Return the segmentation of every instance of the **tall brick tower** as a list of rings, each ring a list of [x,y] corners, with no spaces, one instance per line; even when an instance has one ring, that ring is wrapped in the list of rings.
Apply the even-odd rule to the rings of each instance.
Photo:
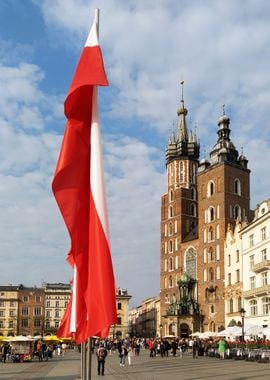
[[[187,111],[184,105],[182,86],[182,97],[180,106],[178,110],[178,129],[176,134],[172,133],[166,148],[167,192],[161,197],[161,241],[160,264],[160,313],[161,317],[160,334],[186,336],[195,331],[212,331],[216,332],[223,329],[225,323],[224,296],[224,241],[228,226],[235,224],[236,220],[251,220],[252,214],[250,207],[250,171],[247,166],[248,160],[241,154],[240,156],[230,138],[230,120],[223,108],[223,114],[218,121],[218,138],[210,153],[210,160],[203,159],[199,163],[199,144],[195,135],[187,130],[186,119]]]
[[[197,278],[196,252],[196,248],[193,243],[197,241],[198,231],[198,214],[197,191],[197,175],[199,152],[199,144],[195,135],[191,131],[188,133],[186,122],[187,110],[184,105],[183,92],[183,82],[181,82],[182,86],[182,97],[180,106],[177,112],[178,118],[178,127],[176,135],[173,131],[166,148],[167,192],[162,196],[161,215],[161,270],[160,274],[161,324],[162,333],[178,335],[181,329],[187,333],[193,328],[190,318],[182,322],[182,327],[180,327],[178,316],[180,312],[179,295],[179,280],[181,280],[181,275],[186,272],[193,278]],[[187,258],[188,266],[188,271],[184,266],[185,258]]]
[[[206,160],[201,161],[198,170],[198,183],[199,243],[198,268],[198,297],[201,309],[201,313],[204,317],[204,331],[220,331],[224,326],[224,241],[227,229],[229,224],[234,224],[237,218],[240,220],[250,219],[251,214],[250,207],[250,171],[247,167],[247,159],[242,155],[239,156],[238,152],[230,139],[229,117],[225,115],[225,111],[223,108],[223,114],[218,121],[218,139],[210,153],[210,162]]]

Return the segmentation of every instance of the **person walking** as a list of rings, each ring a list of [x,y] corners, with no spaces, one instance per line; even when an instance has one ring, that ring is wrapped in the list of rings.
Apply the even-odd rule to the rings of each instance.
[[[125,365],[125,363],[126,357],[128,353],[125,345],[123,344],[121,348],[120,359],[120,367],[124,367]]]
[[[171,344],[172,352],[172,353],[174,357],[176,356],[176,352],[178,347],[176,339],[174,338]]]
[[[222,337],[217,344],[218,346],[218,352],[221,360],[223,360],[225,356],[226,344],[225,340]]]
[[[98,375],[100,375],[104,376],[105,368],[105,359],[107,355],[107,351],[103,343],[100,343],[99,347],[96,352],[97,360],[98,365],[97,368]]]
[[[195,338],[193,342],[192,349],[193,355],[193,359],[196,359],[194,358],[198,359],[199,343],[197,339]]]

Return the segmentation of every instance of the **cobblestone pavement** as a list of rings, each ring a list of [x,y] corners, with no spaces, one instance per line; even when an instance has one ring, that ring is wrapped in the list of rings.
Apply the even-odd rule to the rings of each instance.
[[[202,357],[195,359],[188,355],[172,357],[172,356],[162,358],[158,356],[154,358],[149,358],[149,351],[142,350],[138,357],[132,357],[131,366],[120,367],[118,355],[114,353],[106,359],[105,373],[104,377],[97,375],[97,361],[95,355],[92,356],[92,370],[91,379],[96,380],[102,378],[122,380],[208,380],[214,379],[223,380],[265,380],[270,379],[270,363],[263,363],[229,360],[220,360],[216,358]],[[44,379],[57,380],[74,380],[80,378],[80,354],[75,350],[71,350],[63,357],[50,359],[48,362],[41,362],[35,361],[28,363],[0,363],[0,380],[8,379],[17,380],[25,380],[29,379],[40,380]]]

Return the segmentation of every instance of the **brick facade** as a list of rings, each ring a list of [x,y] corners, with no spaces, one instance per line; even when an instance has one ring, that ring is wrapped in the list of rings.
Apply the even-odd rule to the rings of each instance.
[[[187,112],[182,99],[178,114],[179,118],[178,133],[170,137],[166,152],[167,180],[167,192],[161,197],[161,235],[160,272],[160,308],[163,331],[167,335],[171,332],[175,335],[185,336],[196,330],[205,331],[219,331],[225,326],[224,297],[224,242],[228,225],[234,225],[237,218],[241,220],[250,220],[252,213],[250,209],[250,186],[249,179],[250,171],[247,167],[247,159],[236,150],[230,139],[229,119],[224,112],[218,121],[218,139],[210,153],[210,160],[199,160],[199,145],[195,135],[187,131],[185,119]],[[187,281],[195,287],[188,295],[184,292],[190,285],[183,285],[183,275],[187,275]],[[183,292],[185,300],[180,298]]]

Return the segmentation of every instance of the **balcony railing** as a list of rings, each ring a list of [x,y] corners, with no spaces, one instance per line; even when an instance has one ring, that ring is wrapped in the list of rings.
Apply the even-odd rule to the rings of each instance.
[[[265,270],[270,268],[270,260],[264,260],[256,264],[254,264],[251,266],[251,270],[254,272],[258,272],[257,273]]]
[[[257,296],[268,294],[270,294],[270,285],[266,285],[261,287],[256,288],[246,291],[243,292],[243,297],[248,298],[252,297]]]

